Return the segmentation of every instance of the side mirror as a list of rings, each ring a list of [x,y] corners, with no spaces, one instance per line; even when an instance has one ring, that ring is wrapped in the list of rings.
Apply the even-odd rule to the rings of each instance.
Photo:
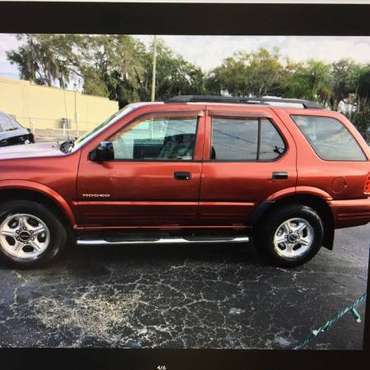
[[[109,161],[114,160],[114,151],[113,144],[108,141],[104,141],[99,144],[97,148],[89,153],[89,158],[91,161],[100,162]]]

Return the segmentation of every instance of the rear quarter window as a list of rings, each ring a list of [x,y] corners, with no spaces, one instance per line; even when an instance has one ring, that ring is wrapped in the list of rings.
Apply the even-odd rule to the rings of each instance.
[[[363,161],[367,159],[361,148],[350,132],[348,130],[339,120],[329,117],[302,115],[292,115],[291,117],[319,157],[325,160],[350,161]]]

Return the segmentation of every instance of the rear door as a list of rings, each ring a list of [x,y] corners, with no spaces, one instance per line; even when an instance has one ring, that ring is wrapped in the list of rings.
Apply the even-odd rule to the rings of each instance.
[[[296,149],[294,141],[282,122],[272,109],[267,108],[230,106],[229,107],[209,106],[206,113],[206,135],[204,151],[204,160],[201,183],[199,214],[201,223],[211,225],[226,225],[241,226],[246,224],[251,214],[258,204],[273,194],[287,188],[294,188],[297,180],[296,159]]]

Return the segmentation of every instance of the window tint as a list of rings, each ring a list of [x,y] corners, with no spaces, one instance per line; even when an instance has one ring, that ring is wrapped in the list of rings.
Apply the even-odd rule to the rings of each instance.
[[[285,150],[285,145],[283,140],[278,132],[270,121],[266,119],[244,119],[222,118],[214,118],[212,122],[212,137],[211,160],[218,160],[241,161],[272,160],[278,158]]]
[[[212,148],[211,159],[218,160],[256,160],[257,156],[258,130],[258,119],[240,119],[218,118],[214,118],[212,122]]]
[[[197,118],[171,118],[167,117],[157,118],[150,118],[136,122],[125,128],[111,138],[113,144],[115,159],[126,160],[190,160],[193,158],[196,136]]]
[[[360,147],[351,134],[342,123],[336,119],[328,117],[294,115],[292,117],[295,122],[318,155],[325,160],[366,160],[366,158]]]

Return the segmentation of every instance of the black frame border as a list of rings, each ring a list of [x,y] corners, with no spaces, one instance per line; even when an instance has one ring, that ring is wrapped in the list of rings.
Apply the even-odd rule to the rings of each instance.
[[[0,1],[0,33],[101,33],[110,34],[114,33],[151,34],[236,35],[248,34],[253,35],[312,35],[321,36],[330,35],[365,36],[370,35],[369,21],[370,17],[370,5],[328,4],[282,4],[250,3],[246,4],[238,3],[234,4],[222,3],[213,4],[207,3],[142,3],[66,2]]]

